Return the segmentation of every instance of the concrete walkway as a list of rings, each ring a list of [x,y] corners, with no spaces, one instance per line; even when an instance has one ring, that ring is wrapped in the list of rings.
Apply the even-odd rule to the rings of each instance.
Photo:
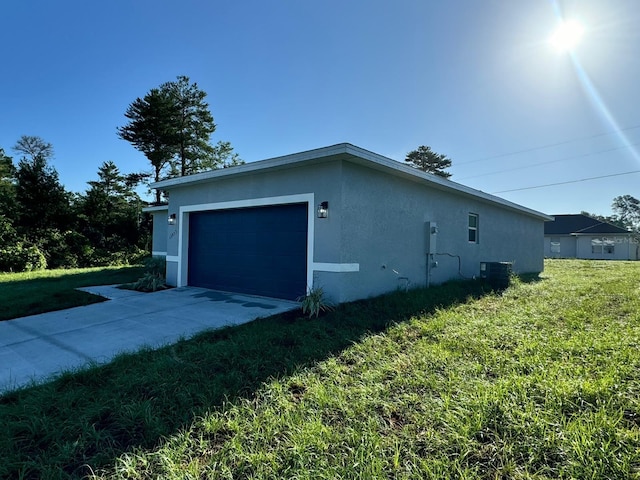
[[[232,325],[237,325],[297,308],[296,302],[220,292],[192,287],[177,288],[151,293],[144,293],[118,289],[114,286],[85,287],[83,290],[111,299],[101,303],[0,322],[0,394],[16,388],[44,381],[66,370],[75,369],[91,363],[107,363],[119,353],[136,351],[143,347],[157,347],[175,342],[182,338],[189,338],[202,331]]]

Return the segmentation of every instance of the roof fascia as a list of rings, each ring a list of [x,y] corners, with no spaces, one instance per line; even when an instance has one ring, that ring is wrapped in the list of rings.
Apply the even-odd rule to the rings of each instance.
[[[144,212],[155,212],[168,211],[168,205],[161,205],[159,206],[155,206],[145,207],[141,210]]]
[[[458,193],[512,210],[547,221],[553,221],[554,217],[492,195],[417,169],[383,156],[348,143],[343,143],[335,145],[289,155],[201,173],[184,177],[178,177],[150,184],[151,188],[168,190],[172,188],[188,186],[230,176],[246,175],[261,171],[288,168],[304,163],[308,164],[319,163],[332,160],[343,160],[362,165],[382,171],[388,172],[413,181],[418,181],[440,190]]]

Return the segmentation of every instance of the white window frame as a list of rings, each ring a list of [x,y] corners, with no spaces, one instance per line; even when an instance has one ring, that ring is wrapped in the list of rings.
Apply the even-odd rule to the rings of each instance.
[[[479,244],[479,215],[471,212],[468,215],[468,234],[467,239],[470,244]],[[471,220],[473,217],[475,220],[475,226],[471,226]],[[471,232],[473,232],[474,240],[471,240]]]
[[[592,254],[599,255],[615,255],[615,240],[607,237],[592,237],[591,242]]]

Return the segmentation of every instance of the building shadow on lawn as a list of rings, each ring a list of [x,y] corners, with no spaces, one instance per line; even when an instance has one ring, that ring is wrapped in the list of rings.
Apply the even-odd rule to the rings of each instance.
[[[191,424],[195,418],[209,411],[222,408],[226,401],[252,396],[262,383],[274,377],[282,377],[339,353],[368,334],[384,331],[391,325],[419,315],[428,315],[439,309],[471,301],[492,291],[487,284],[477,281],[449,282],[432,288],[397,292],[367,300],[344,304],[317,319],[307,319],[298,311],[274,316],[239,326],[208,332],[163,348],[119,356],[109,364],[63,375],[53,382],[0,396],[0,423],[4,431],[0,439],[0,451],[4,459],[0,466],[0,478],[39,478],[54,470],[72,478],[81,477],[101,468],[109,468],[120,455],[136,447],[147,449],[156,447],[162,439]]]

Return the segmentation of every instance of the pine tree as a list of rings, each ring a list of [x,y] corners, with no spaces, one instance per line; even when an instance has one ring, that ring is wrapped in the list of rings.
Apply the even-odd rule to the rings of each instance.
[[[446,172],[447,168],[451,167],[453,161],[443,154],[439,154],[435,152],[428,146],[418,146],[417,149],[408,153],[405,159],[412,166],[425,172],[445,178],[451,177],[450,173]]]
[[[15,151],[23,154],[16,171],[16,192],[17,212],[16,229],[30,239],[37,239],[44,230],[50,229],[63,230],[69,227],[70,215],[70,207],[69,196],[60,181],[56,170],[48,163],[53,154],[53,149],[51,145],[38,137],[23,136],[14,147]]]
[[[15,190],[16,170],[11,157],[7,156],[2,148],[0,148],[0,216],[4,216],[7,222],[12,223],[15,218],[16,208]]]
[[[157,182],[162,179],[166,171],[177,153],[177,147],[175,137],[175,108],[173,100],[165,90],[153,89],[142,98],[138,98],[130,105],[125,113],[125,117],[129,119],[129,123],[117,129],[117,133],[119,137],[131,143],[134,147],[145,155],[153,167],[153,180]],[[156,190],[156,202],[161,203],[161,192]]]
[[[172,137],[177,152],[175,157],[173,170],[183,176],[218,167],[213,156],[214,150],[210,143],[210,138],[216,127],[213,117],[205,100],[207,94],[198,87],[197,83],[191,83],[187,76],[179,76],[176,81],[164,83],[160,88],[173,102],[173,125]]]
[[[86,182],[91,186],[80,201],[83,217],[88,227],[87,235],[99,246],[105,246],[108,239],[116,240],[124,245],[136,245],[139,239],[138,219],[141,202],[139,197],[128,182],[128,176],[121,174],[114,162],[106,161],[98,169],[98,180]]]

